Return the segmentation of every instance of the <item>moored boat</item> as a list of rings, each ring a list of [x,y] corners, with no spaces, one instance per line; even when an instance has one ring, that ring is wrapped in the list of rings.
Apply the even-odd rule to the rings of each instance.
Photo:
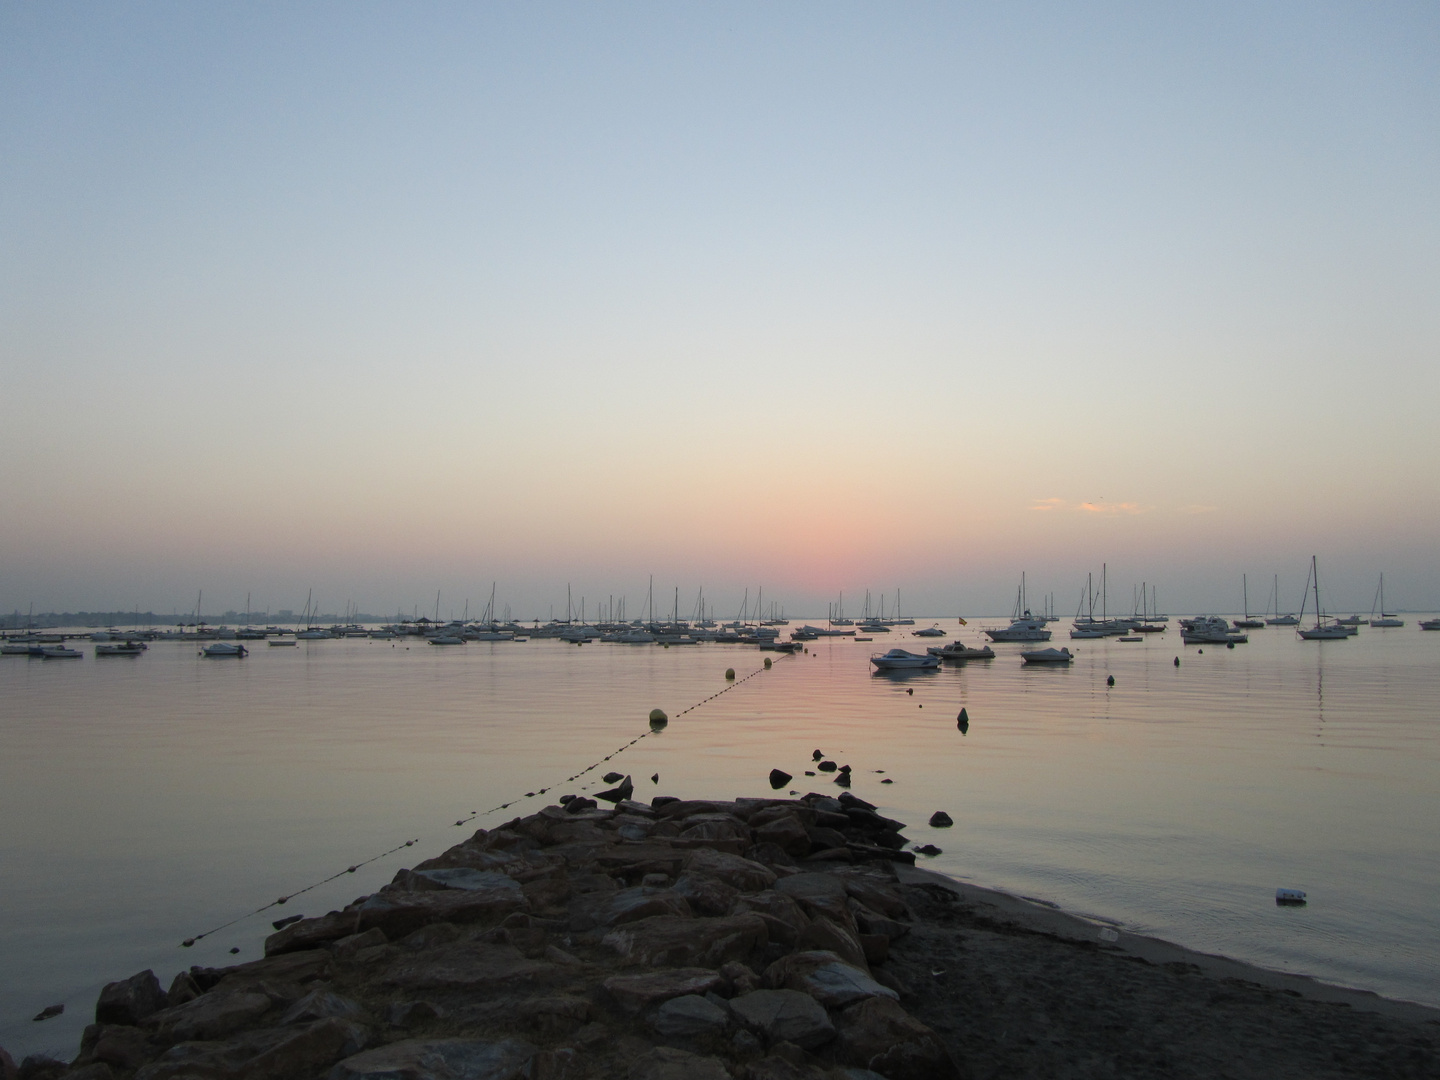
[[[943,646],[929,647],[927,653],[944,661],[961,662],[972,660],[986,660],[995,658],[996,653],[987,645],[977,649],[956,641]]]
[[[931,670],[938,669],[940,662],[939,658],[931,655],[915,654],[899,648],[894,648],[883,654],[871,655],[870,662],[880,671],[901,670]]]
[[[930,627],[918,630],[912,632],[915,637],[939,637],[946,636],[946,632],[936,624]]]
[[[204,647],[201,651],[202,656],[208,658],[242,658],[248,655],[248,650],[246,646],[224,641],[217,641]]]
[[[1022,661],[1026,664],[1069,664],[1074,658],[1067,648],[1063,647],[1058,649],[1053,647],[1040,650],[1033,650],[1021,652]]]

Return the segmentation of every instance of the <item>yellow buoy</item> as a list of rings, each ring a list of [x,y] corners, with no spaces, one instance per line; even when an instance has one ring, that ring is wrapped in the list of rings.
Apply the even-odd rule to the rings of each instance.
[[[725,678],[728,680],[734,680],[736,676],[733,668],[727,668],[725,674]]]

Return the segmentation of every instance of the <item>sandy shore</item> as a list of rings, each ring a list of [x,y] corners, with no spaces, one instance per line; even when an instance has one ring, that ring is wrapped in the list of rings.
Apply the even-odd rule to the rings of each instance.
[[[162,986],[152,971],[107,986],[75,1061],[28,1059],[16,1068],[0,1054],[0,1080],[567,1080],[916,1080],[1009,1077],[1440,1077],[1440,1013],[1192,952],[916,868],[898,823],[845,792],[838,798],[621,801],[613,808],[580,798],[477,834],[342,910],[277,926],[261,959],[221,969],[191,968]]]

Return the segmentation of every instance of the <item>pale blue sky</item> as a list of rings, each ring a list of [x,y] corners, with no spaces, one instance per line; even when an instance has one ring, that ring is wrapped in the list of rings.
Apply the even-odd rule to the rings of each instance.
[[[1434,418],[1440,338],[1440,10],[1429,4],[788,5],[0,4],[0,371],[4,389],[0,607],[183,607],[204,587],[225,608],[252,590],[272,607],[299,606],[308,587],[382,611],[506,582],[516,609],[543,611],[569,580],[591,593],[635,592],[649,572],[724,596],[759,580],[797,611],[844,590],[903,587],[918,608],[1003,607],[1021,566],[1066,597],[1102,559],[1128,580],[1159,580],[1176,607],[1225,607],[1241,573],[1297,575],[1315,550],[1345,604],[1367,603],[1379,570],[1399,603],[1439,606],[1440,443]]]

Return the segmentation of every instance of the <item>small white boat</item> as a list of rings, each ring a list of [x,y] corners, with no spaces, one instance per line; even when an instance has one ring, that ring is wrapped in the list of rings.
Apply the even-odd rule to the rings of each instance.
[[[1383,573],[1381,573],[1377,593],[1377,604],[1372,606],[1372,614],[1369,625],[1373,628],[1396,628],[1404,626],[1404,620],[1398,619],[1389,614],[1385,610],[1383,587],[1384,583]]]
[[[83,653],[63,645],[51,645],[41,649],[40,654],[43,659],[75,659],[83,657]]]
[[[940,659],[956,662],[993,659],[997,654],[987,645],[977,649],[967,646],[963,643],[956,641],[941,647],[928,647],[927,653]]]
[[[268,646],[273,647],[294,647],[298,644],[295,638],[272,638],[267,641]]]
[[[946,636],[946,632],[936,624],[928,628],[913,631],[913,635],[917,637],[939,637]]]
[[[201,651],[201,655],[207,658],[242,658],[248,655],[248,649],[243,645],[236,644],[226,641],[218,641],[204,647]]]
[[[429,644],[437,646],[455,646],[464,645],[465,641],[462,637],[455,635],[442,634],[433,636],[428,639]]]
[[[1420,620],[1419,625],[1422,630],[1429,631],[1440,631],[1440,618],[1434,618],[1436,619]]]
[[[0,646],[0,655],[9,656],[26,656],[30,655],[31,647],[28,643],[17,643],[7,642]]]
[[[1067,648],[1062,647],[1058,649],[1052,647],[1048,649],[1025,651],[1020,654],[1023,662],[1027,664],[1070,664],[1074,658]]]
[[[1311,583],[1307,583],[1307,593],[1312,582],[1315,602],[1315,623],[1312,628],[1299,630],[1298,635],[1305,640],[1341,640],[1358,633],[1358,626],[1346,626],[1343,620],[1337,620],[1328,624],[1324,623],[1318,588],[1318,563],[1316,557],[1312,555]]]
[[[883,654],[872,655],[870,661],[879,671],[902,670],[934,670],[939,668],[941,662],[938,657],[926,654],[915,654],[896,647]]]
[[[297,632],[295,636],[297,640],[326,640],[331,639],[333,635],[327,630],[306,630]]]
[[[1041,642],[1050,640],[1051,632],[1046,626],[1046,619],[1038,617],[1033,617],[1027,609],[1021,617],[1013,620],[1007,628],[986,629],[982,631],[995,642]]]

